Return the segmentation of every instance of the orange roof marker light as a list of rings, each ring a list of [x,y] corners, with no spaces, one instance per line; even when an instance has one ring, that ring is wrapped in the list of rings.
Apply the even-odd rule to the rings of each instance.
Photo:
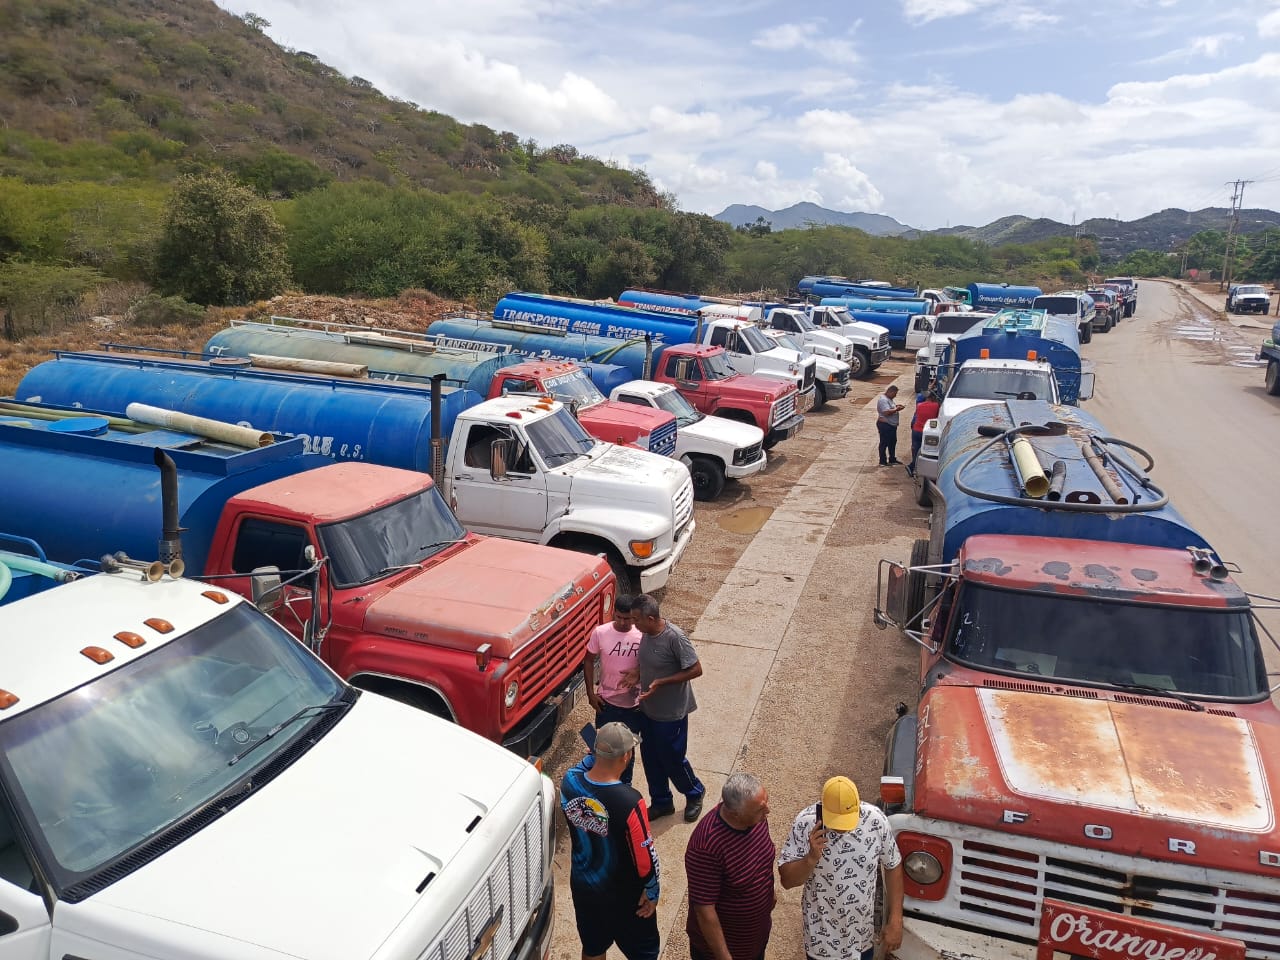
[[[129,631],[120,631],[113,635],[115,639],[131,649],[136,649],[144,645],[146,641],[143,637],[136,633]]]
[[[1027,361],[1036,361],[1038,355],[1036,350],[1029,350],[1027,353]]]
[[[4,710],[9,708],[19,702],[19,697],[6,690],[0,689],[0,710]]]
[[[990,348],[981,348],[980,353],[980,359],[990,359]]]
[[[88,646],[79,651],[85,656],[94,662],[100,665],[110,662],[114,659],[114,655],[100,646]]]

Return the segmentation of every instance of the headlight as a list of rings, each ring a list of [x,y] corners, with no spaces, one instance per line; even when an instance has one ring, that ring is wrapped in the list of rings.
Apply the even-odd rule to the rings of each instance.
[[[636,438],[635,442],[635,446],[648,450],[651,449],[651,435],[641,435]]]
[[[922,440],[922,446],[934,447],[938,445],[939,438],[936,436],[931,436],[925,435]]]
[[[904,858],[903,865],[904,873],[915,883],[925,886],[935,883],[942,877],[943,871],[942,866],[938,859],[928,852],[918,850],[910,853]]]
[[[509,709],[514,705],[517,699],[519,688],[518,681],[512,680],[507,687],[504,696],[504,700],[505,706]]]
[[[604,595],[602,606],[602,612],[607,617],[611,615],[613,604],[613,594],[607,591]]]
[[[629,548],[633,555],[640,559],[646,559],[652,555],[656,542],[656,538],[644,540],[633,540],[629,542]]]

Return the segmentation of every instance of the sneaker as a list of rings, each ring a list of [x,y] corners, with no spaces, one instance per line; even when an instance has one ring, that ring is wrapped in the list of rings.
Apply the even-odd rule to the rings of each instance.
[[[916,471],[912,467],[908,465],[906,468],[906,472],[910,478],[914,479],[916,475]]]
[[[888,461],[888,465],[900,465],[903,463],[896,459],[891,459]]]
[[[885,467],[889,465],[889,464],[885,462],[881,462],[877,465],[880,467]]]
[[[650,807],[648,811],[648,817],[650,821],[673,815],[675,811],[674,805],[666,805],[662,806]]]
[[[695,798],[688,801],[684,812],[684,818],[685,822],[692,823],[697,821],[702,812],[704,795],[700,795]]]

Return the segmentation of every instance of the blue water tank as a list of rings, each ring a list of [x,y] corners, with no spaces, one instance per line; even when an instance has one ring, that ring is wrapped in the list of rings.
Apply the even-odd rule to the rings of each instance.
[[[867,310],[849,306],[851,298],[855,303],[858,298],[825,297],[820,300],[820,305],[845,306],[854,320],[876,324],[887,329],[891,344],[900,347],[904,346],[910,317],[916,314],[905,312]]]
[[[869,285],[864,281],[853,280],[842,276],[818,275],[810,275],[802,278],[797,284],[797,289],[808,296],[842,296],[846,295],[897,298],[901,297],[914,298],[919,294],[914,288]]]
[[[336,460],[354,460],[429,472],[431,464],[430,425],[432,405],[428,386],[377,380],[353,381],[316,376],[280,373],[205,361],[179,361],[123,354],[65,353],[34,368],[19,383],[17,399],[89,408],[123,416],[128,403],[138,402],[222,421],[249,425],[260,430],[305,438],[306,450]],[[483,399],[468,389],[445,390],[441,414],[443,435],[447,441],[457,415]]]
[[[494,320],[546,328],[567,333],[628,339],[643,338],[646,333],[669,343],[691,342],[696,332],[696,318],[667,313],[658,313],[618,305],[524,293],[513,293],[502,297],[494,307]]]
[[[833,297],[820,300],[821,305],[832,304],[844,305],[851,310],[856,309],[862,311],[915,314],[924,314],[929,312],[930,305],[928,301],[917,299],[875,299],[860,297]]]
[[[1210,546],[1170,504],[1150,512],[1111,512],[1089,513],[1042,507],[996,503],[959,490],[956,476],[965,462],[992,439],[978,435],[979,426],[992,426],[1005,431],[1016,424],[1064,423],[1068,433],[1058,437],[1029,437],[1046,472],[1059,460],[1067,467],[1064,500],[1079,494],[1105,504],[1112,502],[1081,453],[1080,442],[1090,437],[1110,435],[1101,423],[1076,407],[1033,401],[1012,401],[975,406],[956,415],[947,426],[941,447],[932,528],[942,533],[940,562],[953,561],[965,539],[978,534],[1026,535],[1139,544],[1179,549]],[[1021,496],[1006,444],[1002,441],[991,446],[963,474],[962,481],[972,489],[1008,497]],[[1154,502],[1156,497],[1130,480],[1126,474],[1114,473],[1132,503]]]
[[[970,295],[970,303],[975,310],[998,310],[1014,307],[1033,307],[1035,298],[1043,294],[1040,287],[1012,285],[1005,283],[974,283],[968,284]]]
[[[629,290],[624,291],[617,299],[620,305],[628,305],[655,312],[672,313],[690,316],[695,316],[702,307],[706,306],[708,302],[695,295],[645,290]]]
[[[39,541],[51,559],[68,564],[122,550],[135,559],[154,560],[163,527],[160,473],[153,460],[153,450],[163,448],[178,468],[179,521],[182,529],[183,557],[190,575],[203,574],[212,538],[226,500],[253,487],[329,463],[325,458],[306,455],[301,439],[286,440],[254,450],[239,450],[166,429],[127,433],[113,428],[100,435],[57,430],[58,421],[14,418],[0,423],[0,530]]]
[[[409,333],[402,339],[370,332],[311,329],[271,323],[240,323],[217,333],[206,343],[205,352],[214,356],[243,357],[263,355],[359,364],[368,367],[370,377],[378,379],[406,379],[428,382],[432,376],[443,373],[453,384],[464,386],[483,397],[487,397],[492,379],[499,369],[520,361],[510,356],[464,350],[437,350],[427,342],[416,342]]]

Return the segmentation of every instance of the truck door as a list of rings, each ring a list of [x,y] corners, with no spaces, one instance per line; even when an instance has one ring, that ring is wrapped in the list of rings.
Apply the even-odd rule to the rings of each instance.
[[[747,348],[735,331],[723,326],[712,328],[709,342],[710,346],[719,346],[725,350],[732,367],[739,373],[750,373],[755,369],[749,352],[744,352]]]
[[[45,960],[52,955],[50,948],[51,924],[48,912],[40,895],[32,891],[35,875],[30,862],[18,839],[7,805],[0,801],[0,955],[15,960]]]
[[[502,424],[471,423],[462,441],[462,460],[453,473],[452,491],[456,516],[466,528],[477,533],[539,542],[547,525],[547,480],[534,461],[521,435]],[[497,480],[492,474],[492,458],[495,452],[494,441],[506,441],[506,475]]]
[[[929,316],[916,314],[912,316],[908,324],[906,336],[906,348],[911,351],[915,351],[923,347],[929,346],[930,336],[933,331],[933,321]]]
[[[714,413],[714,400],[702,375],[698,359],[694,357],[672,355],[666,358],[663,374],[695,408],[704,413]]]
[[[281,571],[281,579],[285,580],[310,566],[304,557],[305,546],[312,545],[320,557],[324,555],[321,545],[313,541],[311,529],[301,524],[284,522],[276,518],[243,515],[237,519],[233,532],[230,572],[238,576],[214,582],[214,586],[226,587],[248,598],[252,598],[252,584],[249,575],[255,569],[274,566]],[[262,605],[264,610],[296,637],[302,638],[303,627],[312,615],[311,586],[303,580],[282,588],[277,595],[267,597]],[[323,659],[332,663],[330,646],[335,631],[330,630],[326,636],[325,645],[319,652]]]

